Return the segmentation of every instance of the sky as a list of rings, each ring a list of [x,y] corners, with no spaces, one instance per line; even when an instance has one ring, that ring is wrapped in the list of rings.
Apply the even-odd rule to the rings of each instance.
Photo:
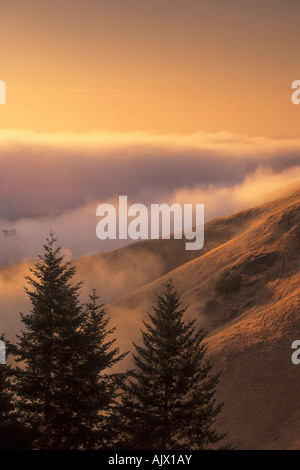
[[[122,132],[149,131],[157,134],[230,131],[236,133],[274,137],[289,137],[298,135],[300,109],[291,103],[291,83],[299,77],[300,32],[299,27],[300,2],[296,0],[187,0],[66,0],[62,1],[14,0],[8,2],[1,0],[0,5],[0,65],[1,79],[7,83],[7,106],[0,109],[0,124],[3,128],[28,129],[40,132],[88,132],[92,130],[101,130]]]
[[[75,257],[117,247],[113,244],[103,246],[95,236],[96,208],[100,203],[117,200],[118,195],[128,195],[130,203],[204,203],[206,219],[230,214],[270,199],[275,190],[300,180],[300,107],[291,103],[292,82],[299,79],[300,35],[299,22],[300,4],[298,0],[112,0],[13,0],[8,2],[0,0],[0,79],[6,82],[6,105],[0,105],[0,229],[16,228],[21,241],[20,256],[32,256],[50,229],[54,230]],[[0,263],[9,263],[17,252],[15,247],[1,249]]]

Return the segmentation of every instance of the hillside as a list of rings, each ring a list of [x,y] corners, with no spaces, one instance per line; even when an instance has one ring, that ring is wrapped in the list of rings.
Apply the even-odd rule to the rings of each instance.
[[[298,404],[300,384],[300,369],[291,363],[291,344],[296,339],[300,339],[300,324],[298,317],[300,310],[300,190],[292,195],[254,209],[214,221],[214,227],[225,228],[239,226],[240,230],[227,241],[148,284],[130,293],[112,304],[110,310],[114,323],[118,325],[119,341],[123,350],[129,349],[131,340],[140,341],[139,329],[147,311],[155,300],[155,295],[170,276],[178,287],[185,305],[190,305],[187,314],[190,318],[196,317],[199,325],[204,326],[209,332],[208,342],[210,354],[214,361],[216,368],[224,370],[219,388],[219,398],[226,403],[219,423],[220,429],[229,431],[228,438],[239,448],[282,448],[293,447],[300,435],[300,408]],[[225,273],[240,273],[241,285],[239,292],[217,295],[214,291],[214,283]]]

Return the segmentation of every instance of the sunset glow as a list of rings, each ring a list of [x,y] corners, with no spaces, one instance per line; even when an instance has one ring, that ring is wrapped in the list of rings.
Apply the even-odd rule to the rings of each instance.
[[[17,0],[13,2],[0,2],[0,49],[1,79],[7,83],[7,106],[0,108],[0,124],[2,128],[27,129],[39,132],[50,132],[103,130],[124,132],[149,131],[159,134],[228,131],[241,134],[285,137],[298,135],[300,109],[291,103],[291,83],[298,78],[299,68],[295,58],[299,56],[298,23],[300,8],[299,2],[277,0],[212,2],[193,0],[184,3],[180,0],[151,1],[123,0],[46,2]]]

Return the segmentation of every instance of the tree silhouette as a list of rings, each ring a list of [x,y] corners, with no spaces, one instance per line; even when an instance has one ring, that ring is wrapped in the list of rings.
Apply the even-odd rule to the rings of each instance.
[[[75,267],[69,262],[65,262],[60,248],[55,248],[56,238],[51,233],[44,247],[44,252],[27,278],[30,288],[25,289],[32,304],[31,313],[27,315],[21,314],[21,318],[25,328],[18,337],[17,353],[18,359],[22,364],[17,373],[17,388],[20,399],[20,407],[26,421],[34,433],[34,449],[78,449],[99,447],[103,446],[108,438],[105,418],[114,399],[116,391],[110,376],[106,375],[106,370],[122,358],[117,348],[110,349],[114,341],[107,340],[113,331],[107,329],[107,320],[102,306],[98,307],[95,291],[90,297],[90,302],[85,306],[80,303],[79,297],[81,282],[73,284],[72,279],[75,273]]]
[[[157,304],[153,309],[153,313],[148,313],[149,322],[144,322],[145,329],[142,333],[143,346],[134,344],[136,352],[134,356],[135,369],[125,374],[125,381],[121,384],[122,396],[118,409],[119,440],[115,446],[122,449],[178,450],[183,449],[204,449],[211,448],[223,438],[214,428],[216,418],[223,404],[216,404],[215,393],[220,374],[211,374],[212,367],[206,356],[205,334],[202,329],[196,330],[195,321],[183,321],[183,315],[187,309],[181,308],[180,298],[170,280],[165,287],[164,296],[158,296]]]

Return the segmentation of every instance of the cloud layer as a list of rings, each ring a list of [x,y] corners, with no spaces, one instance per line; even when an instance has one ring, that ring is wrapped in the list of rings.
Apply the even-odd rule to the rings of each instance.
[[[32,257],[51,228],[58,233],[62,243],[71,250],[73,257],[119,247],[117,242],[104,243],[97,240],[95,232],[97,220],[95,213],[97,205],[103,202],[116,200],[119,195],[127,195],[131,203],[137,202],[146,204],[168,202],[205,203],[206,219],[229,214],[272,198],[269,193],[283,186],[300,180],[300,139],[280,140],[240,136],[224,132],[216,134],[171,135],[159,136],[146,133],[116,134],[101,132],[82,135],[62,134],[41,135],[23,131],[0,131],[0,228],[17,228],[18,238],[18,255],[14,243],[1,240],[1,263],[7,263],[15,257]]]

